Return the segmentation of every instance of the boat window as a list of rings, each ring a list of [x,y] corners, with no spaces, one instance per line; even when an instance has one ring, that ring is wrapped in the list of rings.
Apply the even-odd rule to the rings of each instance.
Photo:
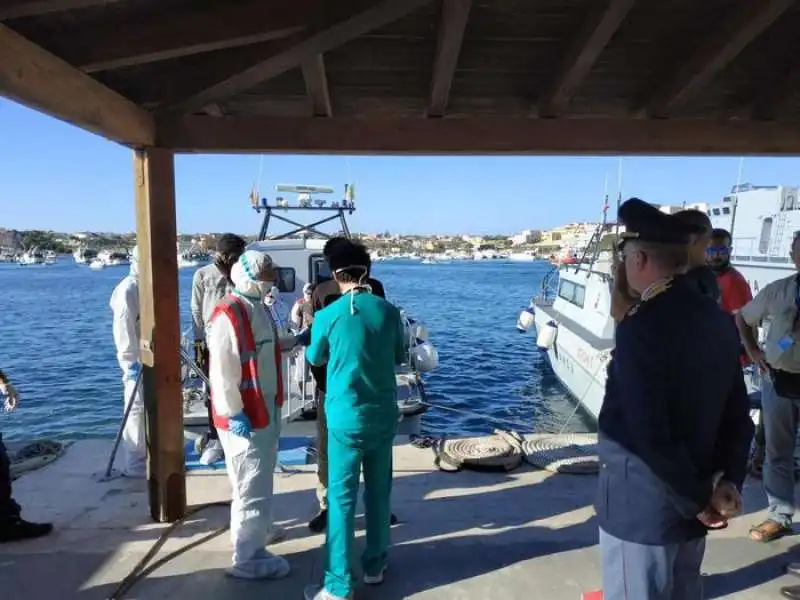
[[[318,255],[314,255],[310,257],[310,265],[311,281],[315,286],[325,281],[332,279],[332,275],[329,267],[322,254]]]
[[[730,214],[730,212],[731,212],[729,207],[723,207],[722,210],[722,214],[726,214],[724,215]]]
[[[771,217],[763,218],[761,232],[758,249],[760,253],[764,254],[768,253],[772,230],[773,218]]]
[[[559,297],[583,309],[585,297],[585,287],[568,280],[562,280],[559,285],[559,291],[558,293]]]
[[[714,208],[712,212],[713,212],[713,215],[720,215],[720,209],[718,208]]]
[[[280,292],[284,293],[287,292],[294,292],[296,287],[295,276],[295,269],[288,267],[280,267],[276,270],[278,271],[277,286]]]

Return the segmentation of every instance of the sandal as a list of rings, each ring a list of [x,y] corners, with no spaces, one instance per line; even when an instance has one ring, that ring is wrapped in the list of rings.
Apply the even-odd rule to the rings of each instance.
[[[791,526],[784,526],[772,520],[768,519],[760,524],[749,529],[749,536],[752,540],[764,543],[771,542],[793,532]]]

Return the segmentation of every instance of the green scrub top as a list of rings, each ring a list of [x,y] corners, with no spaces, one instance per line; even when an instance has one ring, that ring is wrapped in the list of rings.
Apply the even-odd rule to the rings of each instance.
[[[407,345],[400,311],[388,301],[365,291],[355,291],[346,294],[314,315],[311,343],[306,352],[306,358],[312,365],[319,366],[327,362],[327,389],[325,399],[325,410],[328,428],[345,431],[376,431],[396,425],[399,418],[395,366],[405,361]]]

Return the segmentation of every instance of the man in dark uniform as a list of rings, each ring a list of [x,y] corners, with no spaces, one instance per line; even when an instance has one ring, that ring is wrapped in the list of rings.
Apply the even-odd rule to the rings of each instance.
[[[12,496],[10,465],[10,460],[0,434],[0,543],[16,541],[41,537],[49,534],[54,527],[49,523],[36,523],[27,521],[21,518],[21,508]],[[0,372],[0,396],[5,396],[4,407],[5,412],[13,412],[17,408],[19,401],[19,396],[13,386],[1,369]]]
[[[621,206],[618,217],[625,223],[621,253],[628,286],[642,298],[617,325],[616,345],[609,368],[605,395],[599,418],[599,453],[601,465],[596,510],[599,520],[604,600],[702,600],[700,567],[704,553],[707,528],[722,525],[741,508],[740,496],[753,430],[739,355],[739,342],[728,317],[712,299],[702,295],[685,277],[675,276],[685,270],[689,229],[679,220],[638,199],[631,199]]]
[[[711,241],[712,225],[709,217],[705,212],[694,209],[687,209],[674,214],[674,216],[685,224],[689,230],[688,253],[688,269],[685,275],[693,285],[702,293],[721,304],[721,293],[716,273],[707,263],[707,250]]]

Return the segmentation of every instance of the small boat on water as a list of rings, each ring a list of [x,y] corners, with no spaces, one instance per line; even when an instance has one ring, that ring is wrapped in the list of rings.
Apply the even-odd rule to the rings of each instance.
[[[55,264],[57,260],[57,256],[55,252],[51,250],[48,250],[45,254],[44,259],[44,263],[49,265],[51,264]]]
[[[88,248],[82,247],[77,249],[73,253],[73,258],[77,264],[88,264],[97,257],[98,254],[97,251]]]
[[[40,251],[38,247],[33,247],[22,254],[17,262],[21,266],[39,265],[45,263],[45,255]]]
[[[97,259],[103,262],[104,267],[126,266],[130,264],[130,256],[127,250],[116,249],[114,250],[103,250],[97,255]]]

